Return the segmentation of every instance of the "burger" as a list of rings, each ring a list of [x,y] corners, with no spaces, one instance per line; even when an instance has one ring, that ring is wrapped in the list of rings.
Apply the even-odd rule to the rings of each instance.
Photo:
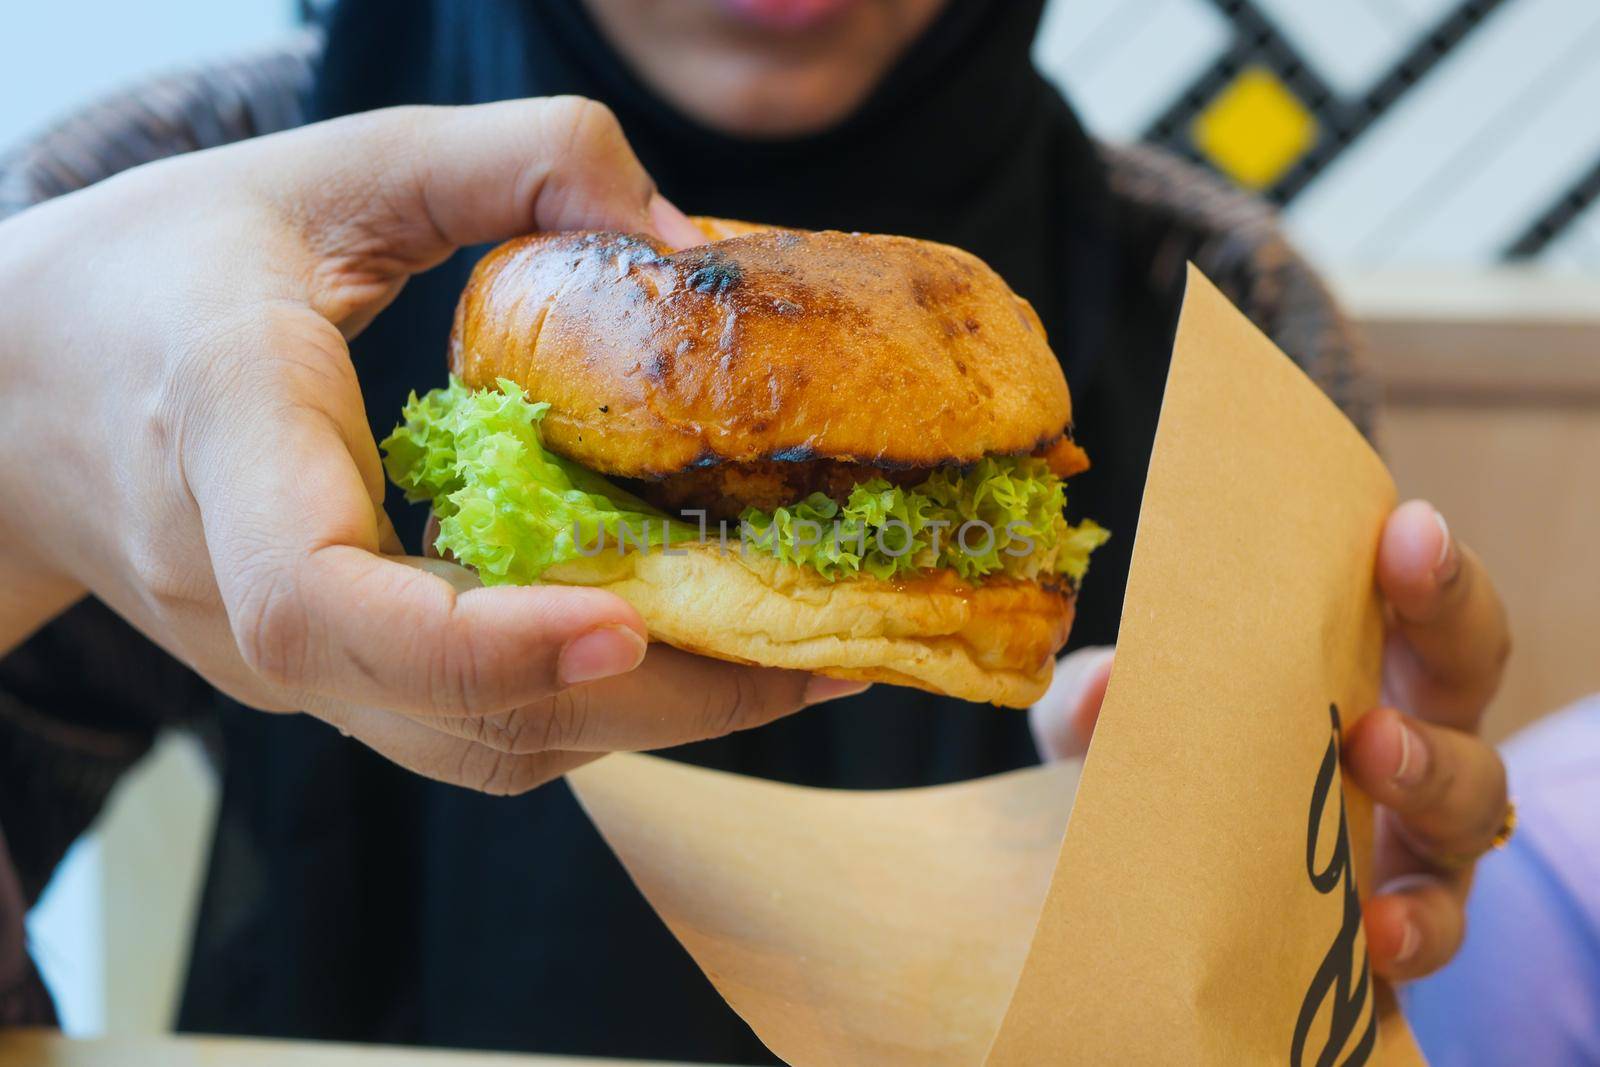
[[[413,501],[430,501],[440,524],[435,547],[491,584],[553,583],[607,588],[635,605],[656,640],[719,659],[913,686],[974,701],[1024,707],[1042,695],[1069,631],[1090,552],[1108,535],[1092,522],[1067,523],[1063,481],[1089,464],[1072,438],[1069,390],[1036,312],[979,259],[953,247],[896,236],[791,230],[701,218],[708,243],[676,252],[650,236],[606,232],[542,233],[501,244],[478,263],[457,307],[449,345],[450,386],[410,398],[401,423],[383,443],[386,471]]]

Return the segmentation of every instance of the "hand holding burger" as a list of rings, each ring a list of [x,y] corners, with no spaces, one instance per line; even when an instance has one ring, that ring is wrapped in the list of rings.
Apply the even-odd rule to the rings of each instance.
[[[0,439],[8,461],[0,469],[0,653],[78,599],[93,594],[217,687],[254,708],[310,712],[416,772],[487,792],[522,792],[608,750],[667,746],[758,724],[859,687],[857,683],[707,660],[660,644],[646,649],[644,620],[626,601],[602,589],[553,586],[482,588],[459,566],[405,558],[381,507],[385,480],[346,346],[414,274],[438,264],[458,247],[534,231],[586,227],[653,233],[681,245],[702,235],[657,195],[605,107],[569,97],[453,109],[405,109],[371,113],[149,165],[22,213],[0,227]]]

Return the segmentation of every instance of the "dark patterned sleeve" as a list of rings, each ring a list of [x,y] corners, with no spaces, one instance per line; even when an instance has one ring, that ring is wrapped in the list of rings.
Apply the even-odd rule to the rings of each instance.
[[[92,597],[71,608],[0,661],[0,1026],[51,1021],[50,1002],[25,951],[23,919],[68,847],[92,822],[118,778],[148,751],[160,728],[194,721],[208,705],[209,687]],[[307,34],[281,48],[233,62],[166,76],[87,108],[28,141],[0,154],[0,219],[150,161],[265,134],[300,124],[318,44]]]
[[[1185,263],[1192,261],[1329,395],[1370,440],[1374,435],[1379,387],[1366,365],[1358,336],[1320,277],[1286,241],[1275,212],[1265,203],[1240,191],[1205,170],[1150,145],[1116,145],[1102,148],[1112,193],[1123,213],[1121,238],[1150,266],[1149,286],[1157,293],[1170,294],[1175,305],[1184,283]]]
[[[291,128],[304,122],[312,71],[320,46],[316,35],[306,32],[281,47],[233,61],[170,74],[105,99],[71,115],[39,135],[0,154],[0,219],[49,199],[80,189],[140,164]]]

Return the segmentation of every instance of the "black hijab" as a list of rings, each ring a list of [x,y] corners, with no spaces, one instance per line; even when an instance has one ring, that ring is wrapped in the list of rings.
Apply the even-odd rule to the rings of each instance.
[[[516,800],[495,800],[413,778],[312,721],[224,710],[227,769],[222,812],[180,1025],[192,1029],[742,1063],[771,1061],[651,914],[559,782]],[[319,118],[403,103],[469,103],[529,95],[580,93],[609,103],[660,189],[686,211],[800,226],[900,233],[949,242],[979,254],[1037,307],[1074,390],[1081,438],[1094,454],[1127,455],[1132,488],[1109,494],[1103,470],[1074,483],[1074,510],[1120,524],[1126,535],[1097,558],[1075,632],[1078,643],[1111,641],[1161,378],[1135,400],[1102,399],[1134,444],[1122,450],[1084,418],[1085,400],[1105,392],[1118,319],[1110,208],[1095,150],[1068,107],[1031,66],[1028,54],[1043,0],[952,0],[848,121],[818,136],[760,143],[723,136],[678,112],[641,83],[609,47],[578,0],[344,0],[333,9],[312,109]],[[1024,716],[882,685],[864,696],[812,710],[764,729],[680,750],[680,757],[770,778],[861,788],[924,784],[989,774],[1036,760]],[[408,391],[442,383],[450,313],[477,250],[468,250],[410,285],[353,347],[375,433],[387,433]],[[392,495],[389,509],[414,549],[422,517]]]

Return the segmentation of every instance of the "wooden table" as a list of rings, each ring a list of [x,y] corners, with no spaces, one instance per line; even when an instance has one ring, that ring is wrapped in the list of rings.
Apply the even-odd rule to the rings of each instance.
[[[85,1041],[66,1038],[51,1030],[0,1031],[0,1067],[652,1067],[642,1061],[434,1051],[382,1046],[363,1046],[207,1037],[135,1037]]]

